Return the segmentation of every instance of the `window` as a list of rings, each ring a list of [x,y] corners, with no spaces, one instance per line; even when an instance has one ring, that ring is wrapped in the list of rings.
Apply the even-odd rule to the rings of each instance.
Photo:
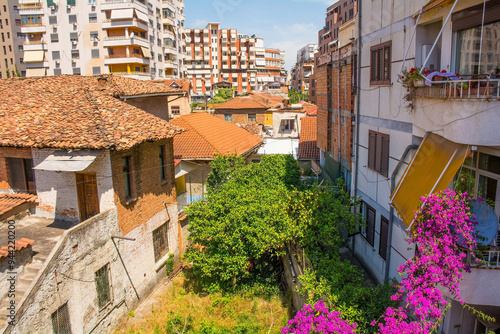
[[[97,22],[97,14],[95,13],[90,13],[89,16],[89,23],[93,23]]]
[[[79,59],[79,50],[71,50],[71,55],[72,59]]]
[[[100,49],[92,49],[91,52],[91,58],[94,59],[98,59],[100,57],[99,50]]]
[[[387,85],[391,83],[391,48],[392,42],[391,41],[384,43],[371,47],[370,58],[370,85]]]
[[[180,114],[180,106],[171,106],[171,110],[172,114]]]
[[[107,305],[111,300],[111,292],[109,278],[109,263],[95,272],[95,278],[99,308],[100,310]]]
[[[376,211],[371,207],[365,203],[364,204],[365,219],[366,225],[365,232],[364,236],[367,242],[373,247],[374,245],[375,225]]]
[[[93,43],[94,42],[98,41],[98,31],[91,31],[90,34],[90,39]]]
[[[381,219],[380,233],[379,250],[379,254],[385,261],[386,259],[388,243],[388,238],[389,222],[386,218],[382,216]]]
[[[32,159],[11,158],[7,158],[7,161],[9,169],[10,178],[9,180],[10,186],[14,191],[19,192],[35,194],[36,193],[34,177],[33,168],[33,163]]]
[[[81,75],[81,71],[80,68],[73,68],[73,75]]]
[[[69,21],[70,24],[75,23],[77,23],[77,16],[73,14],[72,15],[68,15]]]
[[[386,177],[388,176],[389,162],[390,139],[389,135],[377,132],[370,130],[369,133],[368,156],[368,168],[369,168],[378,172],[382,175]]]
[[[257,121],[256,116],[256,114],[248,114],[248,122],[255,122]]]
[[[290,131],[294,130],[294,126],[295,120],[289,119],[284,119],[286,120],[282,120],[283,128],[284,131]]]
[[[59,42],[58,36],[57,32],[56,34],[50,34],[51,40],[51,42]]]
[[[92,67],[92,74],[95,75],[100,75],[101,73],[101,68],[99,67]]]
[[[54,334],[72,334],[67,303],[65,303],[65,304],[58,308],[51,316],[53,331]]]
[[[153,231],[153,244],[154,250],[155,262],[157,262],[168,253],[168,222],[166,222],[158,228]]]
[[[53,15],[55,16],[49,16],[49,24],[57,24],[57,16]]]
[[[15,25],[17,26],[21,26],[22,24],[22,23],[21,19],[15,19]]]
[[[67,0],[67,5],[74,6],[75,6],[76,2],[76,0]]]
[[[71,32],[70,35],[70,41],[78,41],[78,33],[76,32]]]
[[[23,52],[23,45],[18,45],[18,50],[19,52]]]
[[[129,200],[133,198],[132,186],[131,181],[131,171],[130,160],[130,156],[128,156],[122,158],[122,167],[124,186],[126,200]]]
[[[224,114],[224,120],[228,122],[232,122],[232,115],[230,114]]]
[[[59,68],[55,68],[54,71],[54,75],[58,75],[62,74],[62,70]]]
[[[52,51],[52,59],[55,60],[60,60],[60,51]]]
[[[159,146],[159,159],[161,175],[161,179],[162,181],[166,181],[167,180],[168,172],[168,168],[166,152],[166,148],[163,144],[162,146]]]

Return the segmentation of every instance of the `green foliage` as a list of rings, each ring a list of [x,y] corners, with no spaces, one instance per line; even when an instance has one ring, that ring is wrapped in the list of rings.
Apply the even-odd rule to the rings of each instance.
[[[213,161],[210,163],[211,169],[207,179],[207,187],[208,191],[214,190],[218,188],[229,179],[230,175],[236,170],[244,166],[245,162],[244,158],[235,154],[226,156],[216,155]]]
[[[170,253],[169,252],[169,256],[166,262],[166,270],[167,276],[168,276],[173,273],[174,267],[174,254]]]
[[[194,203],[187,211],[190,222],[190,238],[197,247],[190,248],[186,255],[186,260],[193,263],[193,272],[198,277],[201,288],[212,292],[221,290],[228,291],[258,285],[261,290],[268,291],[269,283],[274,281],[273,273],[279,264],[278,257],[284,253],[284,246],[296,233],[297,226],[288,213],[289,193],[300,186],[300,168],[292,156],[275,155],[264,157],[260,164],[240,165],[235,157],[220,157],[214,162],[219,180],[227,179],[224,183],[213,181],[212,186],[218,186],[217,191],[209,191],[206,200]],[[229,179],[224,177],[232,167],[236,168]]]
[[[193,102],[191,105],[191,112],[192,112],[198,107],[198,103],[197,102]]]
[[[307,102],[309,101],[309,97],[308,94],[295,91],[296,90],[289,90],[288,95],[291,104],[295,104],[301,101],[305,101]]]

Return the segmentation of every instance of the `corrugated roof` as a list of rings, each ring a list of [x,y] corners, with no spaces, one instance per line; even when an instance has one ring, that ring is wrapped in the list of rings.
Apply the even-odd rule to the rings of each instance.
[[[317,117],[305,117],[301,119],[301,130],[300,135],[298,155],[299,159],[320,160],[320,151],[317,145]]]
[[[235,153],[238,155],[243,155],[261,144],[262,140],[256,136],[235,125],[206,113],[194,113],[182,116],[171,121],[173,124],[189,130],[174,137],[174,157],[177,159],[213,159],[215,154],[225,155]]]
[[[125,150],[143,142],[169,138],[183,130],[123,101],[118,97],[124,97],[182,92],[167,86],[112,75],[94,76],[82,76],[60,75],[38,78],[13,78],[0,80],[0,146],[66,149],[108,149]],[[98,86],[99,79],[103,86]]]

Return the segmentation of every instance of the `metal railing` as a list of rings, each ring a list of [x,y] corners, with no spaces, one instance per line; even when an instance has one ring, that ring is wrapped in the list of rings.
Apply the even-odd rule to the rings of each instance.
[[[131,58],[135,57],[144,58],[142,54],[135,53],[131,53],[130,55],[123,54],[113,55],[109,55],[104,58],[108,58],[111,59],[114,58]]]
[[[135,39],[143,41],[148,43],[150,42],[146,39],[138,36],[132,36],[134,37],[128,36],[112,36],[110,37],[106,37],[103,39],[107,41],[118,40],[126,40]]]
[[[33,40],[29,40],[31,41],[23,42],[23,45],[37,45],[46,44],[46,41],[39,40],[35,41]]]
[[[147,72],[133,71],[129,72],[112,72],[113,75],[124,76],[130,75],[130,76],[134,75],[139,76],[150,76],[151,74]]]
[[[496,247],[490,247],[486,250],[481,250],[467,251],[466,263],[469,267],[479,269],[496,269],[500,270],[500,248]]]
[[[431,86],[426,86],[416,87],[415,92],[416,97],[445,99],[464,100],[480,99],[483,100],[491,100],[493,99],[500,100],[499,79],[493,79],[488,76],[481,76],[484,78],[473,78],[468,76],[472,78],[466,79],[443,81],[426,81],[432,84]]]

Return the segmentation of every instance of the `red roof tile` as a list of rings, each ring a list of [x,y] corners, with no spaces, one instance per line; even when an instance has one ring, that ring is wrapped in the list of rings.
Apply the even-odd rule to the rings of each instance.
[[[108,149],[125,150],[143,142],[173,137],[182,130],[140,109],[130,105],[118,98],[119,97],[159,94],[167,94],[180,91],[158,84],[110,75],[98,76],[80,76],[60,75],[40,78],[13,78],[0,80],[0,146],[69,149]],[[102,78],[103,88],[97,85]]]
[[[226,102],[215,107],[215,109],[262,109],[266,110],[278,107],[283,103],[284,98],[278,95],[266,94],[262,94],[251,92],[249,95],[236,97]]]
[[[35,243],[35,242],[36,241],[25,238],[21,238],[20,240],[15,240],[14,243],[16,252],[17,251],[19,251],[24,248]],[[9,252],[9,248],[8,246],[4,246],[0,248],[0,258],[3,257],[8,257]]]
[[[301,130],[300,135],[298,155],[299,159],[318,160],[320,159],[320,151],[317,145],[317,117],[303,117],[301,120]]]
[[[4,214],[11,210],[12,210],[20,205],[27,203],[34,203],[37,198],[37,196],[29,194],[19,193],[15,193],[11,194],[9,193],[0,194],[0,215]]]
[[[262,140],[243,129],[235,125],[206,113],[194,113],[182,116],[171,121],[171,123],[189,130],[174,137],[174,157],[178,159],[212,159],[216,153],[223,155],[235,153],[238,155],[243,155],[261,144]]]

